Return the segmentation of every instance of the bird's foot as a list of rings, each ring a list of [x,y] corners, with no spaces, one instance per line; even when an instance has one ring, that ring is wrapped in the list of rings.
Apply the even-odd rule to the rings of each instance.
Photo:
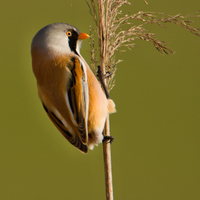
[[[103,141],[108,141],[106,142],[111,144],[114,140],[114,137],[112,136],[104,136]]]
[[[98,78],[101,79],[105,79],[109,77],[113,74],[113,72],[107,71],[106,74],[103,74],[102,70],[101,70],[100,66],[97,66],[98,69],[97,74]]]

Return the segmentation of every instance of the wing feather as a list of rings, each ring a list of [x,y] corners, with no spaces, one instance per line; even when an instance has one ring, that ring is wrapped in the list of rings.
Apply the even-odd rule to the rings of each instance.
[[[88,103],[89,99],[88,94],[88,90],[87,79],[86,74],[83,67],[80,62],[79,59],[75,57],[71,59],[73,63],[73,68],[72,66],[70,70],[72,75],[70,81],[70,86],[67,92],[69,102],[73,116],[76,121],[78,125],[77,127],[78,129],[80,138],[84,145],[88,143],[88,129],[87,125],[88,115]]]
[[[43,106],[47,114],[51,120],[58,129],[69,142],[84,153],[87,153],[88,152],[88,148],[87,145],[83,144],[79,137],[79,136],[75,135],[77,134],[72,135],[67,129],[62,122],[56,115],[55,113],[47,109],[47,108],[44,104],[43,102]]]

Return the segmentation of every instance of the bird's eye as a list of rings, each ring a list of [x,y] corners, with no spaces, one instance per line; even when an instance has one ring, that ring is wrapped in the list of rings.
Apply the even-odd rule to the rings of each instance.
[[[66,33],[69,38],[72,34],[71,31],[67,31]]]

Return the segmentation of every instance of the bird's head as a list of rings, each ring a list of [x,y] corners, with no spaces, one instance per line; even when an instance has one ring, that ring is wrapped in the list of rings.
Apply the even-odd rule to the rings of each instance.
[[[86,33],[82,33],[75,27],[71,25],[64,23],[55,23],[46,26],[39,31],[35,36],[32,41],[31,50],[35,49],[35,48],[46,56],[54,57],[55,56],[69,54],[74,54],[78,55],[80,54],[80,50],[81,44],[83,39],[86,39],[90,37]]]

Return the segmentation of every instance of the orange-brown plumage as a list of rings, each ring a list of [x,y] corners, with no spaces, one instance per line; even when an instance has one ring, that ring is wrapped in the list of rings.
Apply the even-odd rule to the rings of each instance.
[[[87,34],[82,33],[74,27],[68,24],[56,23],[47,26],[40,30],[33,39],[31,52],[32,54],[32,61],[33,71],[37,80],[38,92],[39,96],[48,115],[51,120],[58,129],[68,140],[72,144],[85,153],[87,153],[87,147],[93,149],[94,145],[97,145],[102,142],[103,136],[102,132],[104,127],[106,117],[108,113],[115,112],[115,106],[113,100],[107,99],[99,83],[87,64],[80,54],[80,40],[87,38]],[[65,35],[70,32],[71,34]]]

